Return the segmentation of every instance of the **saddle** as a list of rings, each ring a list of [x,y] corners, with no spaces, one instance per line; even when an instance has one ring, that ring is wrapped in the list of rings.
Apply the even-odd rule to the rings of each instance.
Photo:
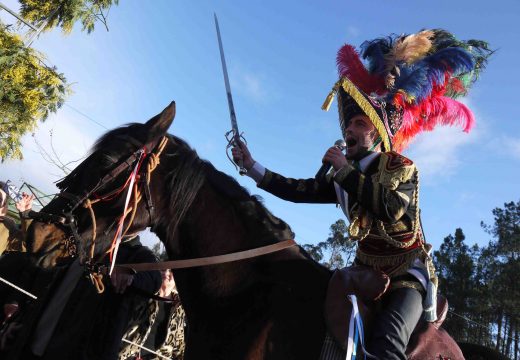
[[[376,303],[390,287],[390,278],[382,272],[366,266],[356,265],[335,271],[329,283],[325,304],[325,321],[330,334],[343,349],[347,350],[349,321],[352,310],[352,304],[348,299],[347,295],[357,295],[359,311],[363,320],[363,324],[367,338],[370,336],[372,323],[375,315]],[[421,319],[412,333],[407,350],[408,360],[437,359],[464,360],[464,356],[456,343],[441,326],[446,317],[448,309],[448,301],[443,297],[439,295],[437,307],[437,321],[430,323]]]

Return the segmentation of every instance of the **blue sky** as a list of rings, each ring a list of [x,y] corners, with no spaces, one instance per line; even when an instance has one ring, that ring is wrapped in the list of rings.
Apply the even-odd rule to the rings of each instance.
[[[445,28],[461,39],[477,38],[488,41],[497,52],[465,101],[476,113],[477,125],[470,135],[453,128],[441,128],[418,138],[404,154],[416,162],[421,172],[421,202],[423,222],[428,240],[436,249],[444,237],[461,226],[469,243],[486,244],[490,237],[480,228],[480,221],[492,223],[491,210],[505,202],[519,200],[520,174],[520,126],[516,85],[520,79],[516,68],[520,53],[518,48],[520,12],[520,2],[511,0],[493,1],[438,1],[434,2],[360,1],[152,1],[122,0],[109,14],[109,33],[100,24],[91,36],[77,29],[67,37],[58,30],[41,35],[34,46],[47,54],[48,60],[67,76],[74,92],[64,107],[37,130],[35,137],[44,146],[49,146],[49,132],[52,128],[55,148],[64,160],[79,159],[106,129],[78,113],[75,108],[109,129],[128,122],[147,120],[174,99],[177,104],[177,117],[169,132],[187,140],[204,157],[221,170],[233,176],[253,193],[262,195],[268,208],[291,225],[300,243],[316,243],[327,238],[330,224],[343,217],[341,211],[332,205],[294,204],[282,201],[256,188],[252,180],[240,177],[226,158],[224,133],[230,128],[228,111],[213,19],[214,10],[219,18],[239,126],[244,131],[254,158],[270,169],[292,177],[312,177],[320,165],[323,152],[341,136],[334,106],[327,114],[319,108],[336,79],[335,55],[341,45],[348,43],[358,46],[365,40],[393,33],[412,33],[424,28]],[[22,179],[48,191],[55,191],[52,182],[60,176],[59,171],[43,161],[35,148],[34,137],[25,138],[25,160],[0,164],[0,176],[20,183]],[[0,18],[10,24],[12,20],[2,11]],[[7,1],[8,6],[18,9],[17,1]]]

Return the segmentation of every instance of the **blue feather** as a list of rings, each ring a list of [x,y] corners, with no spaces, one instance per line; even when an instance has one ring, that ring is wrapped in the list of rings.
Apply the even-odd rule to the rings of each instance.
[[[414,97],[414,104],[419,104],[431,94],[434,86],[444,84],[445,80],[445,73],[449,72],[454,76],[468,72],[472,70],[474,66],[474,60],[470,53],[461,48],[445,48],[434,53],[413,64],[408,65],[404,64],[400,64],[400,74],[396,79],[394,87],[395,91],[389,94],[387,98],[392,99],[396,92],[400,90],[404,91],[409,97]]]
[[[395,90],[388,94],[388,100],[392,100],[397,90],[403,91],[410,97],[414,98],[414,103],[417,103],[430,94],[433,88],[432,80],[431,82],[430,77],[438,77],[440,74],[435,74],[435,70],[430,74],[430,68],[420,63],[414,63],[416,64],[406,65],[404,64],[400,66],[400,74],[397,78],[394,87]]]
[[[449,71],[455,76],[471,71],[475,65],[473,56],[465,49],[452,47],[453,48],[447,48],[440,50],[433,54],[424,58],[422,61],[426,62],[430,66],[447,71]]]
[[[393,46],[395,41],[395,36],[391,36],[385,37],[363,42],[360,47],[361,49],[361,55],[363,59],[368,59],[369,64],[368,69],[370,73],[375,74],[383,75],[386,67],[386,62],[385,55],[389,53]]]

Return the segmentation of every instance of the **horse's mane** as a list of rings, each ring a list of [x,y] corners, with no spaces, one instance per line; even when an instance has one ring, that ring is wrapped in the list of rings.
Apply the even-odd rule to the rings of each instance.
[[[56,185],[60,190],[66,190],[74,187],[80,183],[84,185],[85,175],[94,180],[99,180],[90,175],[99,174],[107,174],[116,164],[117,160],[128,154],[136,150],[136,144],[144,144],[145,140],[142,131],[138,130],[142,128],[142,124],[136,123],[130,123],[107,132],[98,139],[90,150],[86,159],[81,162],[75,169],[66,176],[57,182]]]
[[[168,218],[163,220],[168,222],[168,232],[174,234],[178,226],[192,205],[201,187],[206,183],[228,200],[239,210],[235,213],[241,217],[246,226],[254,227],[259,236],[264,232],[279,234],[277,238],[285,238],[290,234],[294,236],[290,228],[286,223],[272,215],[265,207],[257,196],[253,196],[232,177],[218,170],[209,162],[200,158],[195,150],[191,148],[187,142],[173,135],[167,134],[169,141],[173,146],[174,152],[171,146],[167,146],[163,153],[163,162],[169,162],[171,167],[167,172],[165,178],[169,201]],[[142,144],[146,143],[146,133],[143,129],[142,124],[132,123],[107,132],[98,139],[90,151],[88,157],[69,174],[56,184],[61,190],[86,191],[90,190],[79,187],[91,186],[120,162],[124,160]],[[85,179],[90,179],[87,185]]]
[[[258,196],[253,196],[232,177],[218,170],[208,161],[199,158],[195,150],[190,147],[184,140],[172,135],[168,135],[169,139],[176,147],[175,153],[165,155],[177,157],[177,166],[168,173],[168,188],[170,192],[170,207],[174,211],[170,211],[170,223],[169,232],[173,234],[186,212],[192,205],[195,197],[205,182],[230,202],[237,209],[236,215],[241,217],[242,221],[246,226],[254,229],[255,236],[268,238],[272,241],[276,239],[280,240],[294,237],[289,225],[273,215],[262,203]]]

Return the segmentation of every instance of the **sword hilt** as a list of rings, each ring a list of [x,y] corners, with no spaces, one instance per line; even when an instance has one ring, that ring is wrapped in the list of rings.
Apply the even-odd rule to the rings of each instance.
[[[226,147],[226,154],[228,158],[239,172],[239,174],[242,176],[248,173],[247,169],[243,166],[243,159],[240,159],[237,164],[235,162],[229,154],[228,149],[229,149],[234,146],[239,147],[238,140],[242,140],[247,146],[247,142],[243,135],[243,133],[239,134],[234,131],[235,130],[229,130],[225,135],[226,139],[228,143]]]

